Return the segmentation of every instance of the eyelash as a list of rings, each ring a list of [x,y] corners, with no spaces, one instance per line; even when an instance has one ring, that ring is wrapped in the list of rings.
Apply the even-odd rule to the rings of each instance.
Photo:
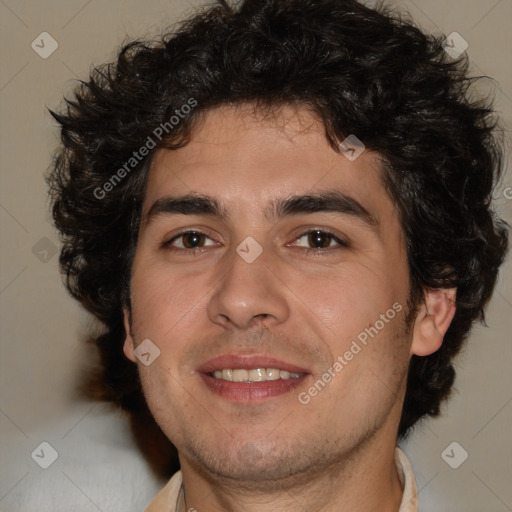
[[[331,242],[334,241],[338,243],[338,247],[316,248],[303,247],[306,251],[318,254],[324,254],[328,251],[332,251],[334,249],[346,248],[350,245],[345,241],[341,239],[332,232],[325,229],[311,229],[301,234],[295,238],[295,242],[306,236],[315,233],[319,233],[330,236],[332,238]],[[206,233],[196,230],[187,230],[176,235],[169,240],[163,243],[162,247],[169,250],[179,252],[183,251],[194,253],[200,252],[206,248],[204,247],[186,248],[174,247],[171,243],[188,234],[195,234],[200,236],[204,236],[212,240]]]

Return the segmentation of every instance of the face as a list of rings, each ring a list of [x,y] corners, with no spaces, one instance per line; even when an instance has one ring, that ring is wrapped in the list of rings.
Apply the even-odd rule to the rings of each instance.
[[[139,237],[131,277],[131,314],[124,312],[128,332],[124,353],[138,364],[146,400],[157,422],[178,449],[183,464],[190,460],[212,474],[247,481],[278,479],[337,462],[376,435],[396,436],[412,341],[404,322],[410,288],[404,238],[395,208],[383,185],[380,157],[366,149],[355,161],[329,147],[322,125],[305,109],[285,107],[272,117],[256,117],[250,108],[221,107],[208,112],[187,146],[175,151],[159,150],[150,169]],[[161,354],[146,366],[134,354],[134,348],[148,338]]]

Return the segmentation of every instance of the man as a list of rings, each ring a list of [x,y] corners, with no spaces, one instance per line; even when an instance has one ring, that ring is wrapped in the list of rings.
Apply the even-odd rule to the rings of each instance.
[[[507,247],[506,228],[489,207],[494,185],[499,177],[501,153],[491,134],[495,123],[490,106],[466,98],[467,80],[464,60],[455,61],[443,50],[443,39],[428,36],[382,9],[374,11],[353,0],[244,0],[235,8],[222,1],[186,22],[181,29],[154,44],[133,42],[123,48],[116,63],[95,71],[90,80],[79,87],[66,112],[53,115],[62,125],[63,148],[49,177],[54,197],[54,219],[64,238],[61,262],[71,293],[107,326],[98,340],[110,399],[139,415],[141,388],[152,416],[179,453],[180,469],[146,510],[150,511],[349,511],[409,512],[417,510],[417,489],[409,462],[395,444],[424,416],[436,416],[454,381],[452,362],[474,322],[482,318]]]

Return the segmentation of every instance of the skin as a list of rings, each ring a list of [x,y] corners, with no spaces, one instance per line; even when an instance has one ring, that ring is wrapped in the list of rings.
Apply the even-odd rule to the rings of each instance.
[[[297,510],[397,512],[402,492],[393,458],[411,354],[427,355],[438,349],[454,313],[454,290],[427,291],[412,326],[405,326],[410,283],[404,236],[394,204],[383,187],[380,156],[367,150],[352,162],[328,145],[321,123],[306,108],[286,106],[269,116],[257,116],[249,105],[234,107],[223,106],[209,112],[195,129],[190,144],[176,151],[160,150],[152,161],[143,208],[143,217],[131,277],[131,311],[125,310],[126,339],[124,349],[126,356],[138,364],[144,392],[154,418],[179,451],[188,506],[202,512],[243,510],[247,512]],[[213,393],[198,375],[197,368],[213,357],[226,353],[267,355],[306,368],[310,373],[297,389],[269,399],[239,403]],[[271,203],[292,195],[338,191],[358,201],[377,221],[373,226],[357,215],[323,211],[273,217],[266,214]],[[397,302],[403,309],[315,396],[305,405],[298,400],[348,349],[361,331],[373,325]],[[201,214],[147,214],[158,199],[197,193],[215,198],[229,215],[225,218]],[[160,356],[147,367],[134,356],[134,348],[147,337],[161,350]],[[254,262],[248,264],[235,250],[250,235],[264,250]],[[205,233],[197,249],[183,249],[190,237],[167,242],[188,229]],[[320,248],[306,236],[312,229],[333,232],[345,245],[327,237]]]

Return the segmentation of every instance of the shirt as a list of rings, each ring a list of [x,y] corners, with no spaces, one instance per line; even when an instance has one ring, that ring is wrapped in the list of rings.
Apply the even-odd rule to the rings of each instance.
[[[149,505],[144,512],[186,512],[181,471],[177,471],[170,480]],[[418,493],[417,484],[410,464],[404,452],[397,447],[395,453],[395,462],[401,484],[403,488],[403,495],[401,504],[398,512],[418,512]]]

